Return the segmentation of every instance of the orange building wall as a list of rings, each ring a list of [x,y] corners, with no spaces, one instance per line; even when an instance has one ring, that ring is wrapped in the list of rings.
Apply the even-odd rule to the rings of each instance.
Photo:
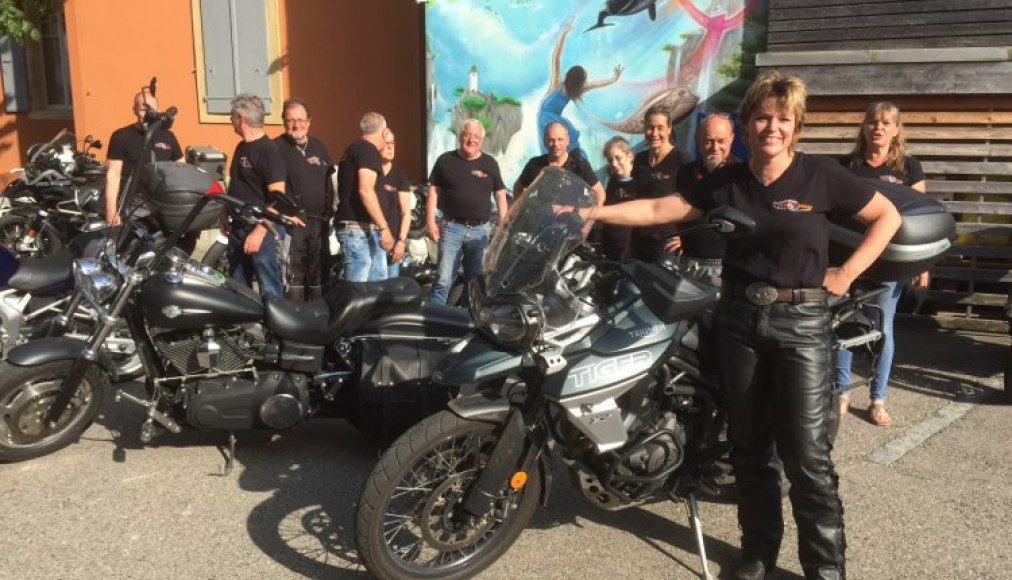
[[[311,104],[313,116],[312,134],[322,139],[336,160],[346,145],[358,136],[358,121],[367,110],[382,112],[398,135],[398,162],[412,179],[424,178],[424,124],[422,74],[422,6],[410,0],[278,0],[282,74],[286,97],[297,94]],[[173,129],[182,145],[214,145],[230,156],[238,139],[228,123],[199,123],[197,115],[197,76],[190,1],[116,0],[66,0],[65,13],[74,115],[72,121],[30,121],[27,115],[0,114],[0,172],[21,164],[18,153],[32,143],[47,140],[62,127],[68,127],[80,137],[90,134],[106,142],[114,130],[133,121],[131,109],[133,95],[155,75],[158,79],[158,98],[162,109],[172,104],[180,110]],[[266,128],[271,137],[283,132],[279,124]]]

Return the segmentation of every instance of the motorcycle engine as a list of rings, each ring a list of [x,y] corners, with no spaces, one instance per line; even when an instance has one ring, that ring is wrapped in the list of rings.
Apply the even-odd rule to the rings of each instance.
[[[602,454],[589,451],[577,460],[567,460],[570,473],[581,492],[599,507],[611,510],[623,509],[641,504],[651,498],[665,483],[669,475],[681,465],[685,458],[686,433],[683,426],[675,413],[668,411],[659,414],[647,427],[638,431],[638,435],[622,448]]]
[[[160,354],[179,372],[185,375],[195,374],[211,371],[236,371],[246,367],[256,354],[258,341],[256,336],[242,327],[236,327],[229,329],[214,328],[173,330],[160,333],[153,332],[153,341]]]
[[[187,422],[198,429],[212,429],[245,430],[257,428],[280,429],[291,429],[306,417],[310,409],[309,378],[301,374],[274,371],[262,374],[255,380],[232,377],[200,380],[189,386],[189,401],[187,407]]]

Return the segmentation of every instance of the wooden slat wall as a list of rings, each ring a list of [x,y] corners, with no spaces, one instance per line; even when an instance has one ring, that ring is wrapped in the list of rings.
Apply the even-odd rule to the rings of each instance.
[[[1012,9],[1006,0],[770,0],[767,48],[770,52],[825,50],[913,48],[940,48],[1012,45]]]
[[[957,241],[946,257],[932,271],[932,280],[926,305],[939,325],[956,328],[973,328],[990,331],[1007,329],[1001,307],[1012,282],[1012,203],[1012,99],[1001,97],[966,99],[952,102],[936,98],[903,97],[892,100],[902,109],[909,153],[921,161],[927,175],[927,194],[942,202],[957,218]],[[809,99],[810,108],[799,149],[812,153],[843,155],[851,150],[868,100],[855,98]]]

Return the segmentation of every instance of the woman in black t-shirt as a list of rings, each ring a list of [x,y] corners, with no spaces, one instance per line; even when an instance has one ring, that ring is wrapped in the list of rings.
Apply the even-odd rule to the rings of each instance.
[[[921,192],[925,192],[925,176],[919,161],[907,154],[900,111],[894,104],[887,102],[873,102],[868,107],[852,153],[841,158],[840,162],[858,176],[864,178],[875,178],[894,183],[901,183]],[[884,283],[889,289],[876,297],[875,303],[881,309],[882,321],[883,345],[870,384],[870,399],[869,417],[874,425],[887,426],[893,422],[885,407],[885,398],[895,349],[893,330],[893,323],[902,288],[898,282],[893,281]],[[842,389],[851,383],[852,352],[841,349],[836,355],[835,382]],[[841,418],[848,414],[849,396],[845,391],[837,400],[837,411]],[[925,272],[912,281],[913,285],[927,287],[929,273]]]
[[[605,191],[605,205],[611,205],[636,199],[636,186],[631,174],[634,157],[634,152],[627,140],[619,136],[607,140],[602,151],[608,166],[609,177]],[[602,228],[602,252],[608,259],[617,261],[625,258],[628,254],[631,229],[627,227],[604,224]]]
[[[900,225],[899,213],[887,199],[832,160],[794,151],[805,116],[805,87],[800,79],[767,70],[749,87],[741,106],[740,117],[751,155],[750,161],[719,168],[683,194],[599,208],[597,217],[603,222],[634,226],[699,219],[705,211],[724,204],[742,210],[757,222],[753,235],[729,239],[724,265],[722,298],[714,314],[712,338],[723,396],[722,405],[728,413],[733,466],[740,497],[738,515],[742,536],[742,559],[732,568],[732,578],[763,578],[776,564],[784,528],[779,477],[774,454],[778,454],[791,485],[790,495],[798,531],[799,556],[806,578],[843,578],[845,565],[842,509],[828,436],[831,383],[828,365],[830,350],[827,296],[846,292],[853,280],[877,258]],[[865,237],[841,268],[828,268],[828,218],[833,211],[848,214],[867,225]]]
[[[644,137],[649,149],[637,153],[634,159],[632,173],[638,198],[657,198],[674,195],[676,191],[676,177],[679,169],[685,164],[691,163],[691,158],[683,151],[676,149],[671,140],[672,128],[672,120],[669,111],[663,107],[653,106],[648,109],[644,115]],[[670,223],[632,229],[629,245],[629,257],[646,262],[656,262],[660,256],[667,239],[677,234],[677,227],[673,224]]]

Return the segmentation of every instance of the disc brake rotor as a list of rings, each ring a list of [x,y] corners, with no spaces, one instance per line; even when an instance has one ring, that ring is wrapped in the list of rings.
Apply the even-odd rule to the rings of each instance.
[[[454,516],[458,505],[463,499],[468,484],[473,480],[473,473],[452,475],[436,488],[423,508],[420,519],[421,534],[427,544],[441,551],[449,551],[458,550],[475,544],[489,531],[495,522],[495,518],[491,512],[479,518],[469,518],[465,521],[456,522]]]
[[[73,420],[77,412],[87,401],[87,394],[83,399],[79,396],[71,400],[71,408],[54,427],[47,426],[43,421],[59,391],[60,383],[51,380],[27,385],[13,397],[11,401],[0,409],[7,433],[6,438],[15,444],[26,444],[39,440],[60,429]],[[82,383],[82,389],[87,388]]]

